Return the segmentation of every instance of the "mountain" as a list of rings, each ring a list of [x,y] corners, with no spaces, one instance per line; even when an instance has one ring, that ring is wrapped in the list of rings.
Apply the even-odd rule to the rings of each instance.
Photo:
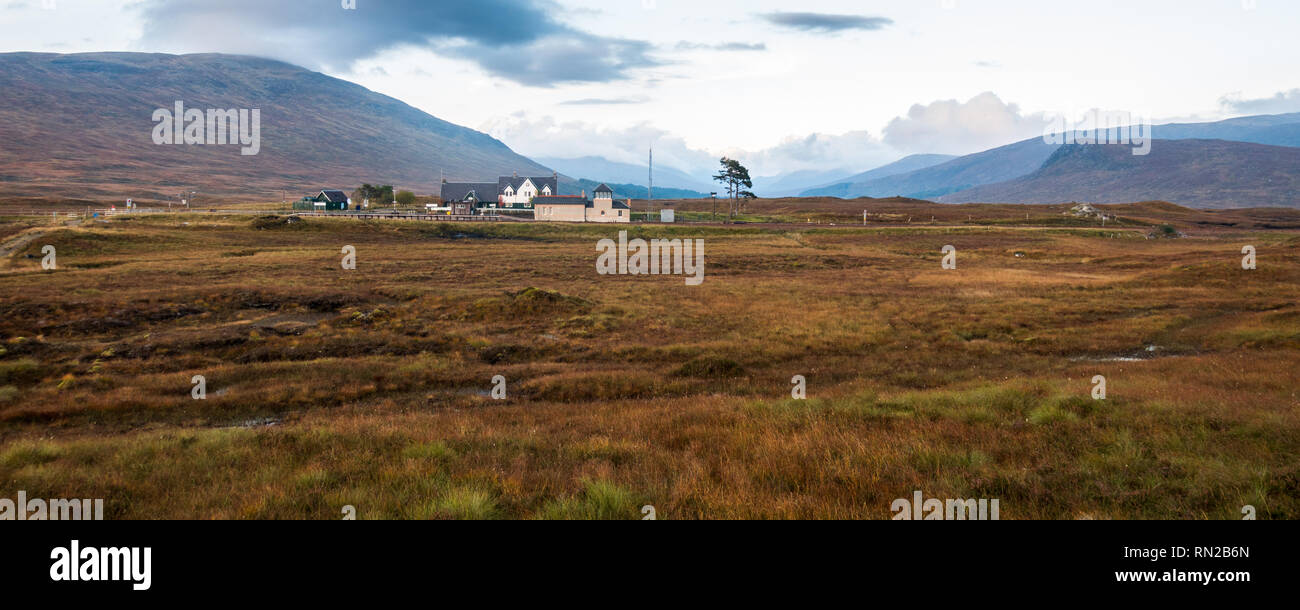
[[[598,156],[589,156],[578,158],[539,158],[538,162],[550,167],[563,174],[595,181],[597,186],[601,181],[608,183],[612,188],[615,183],[644,185],[648,179],[648,166],[615,162]],[[661,187],[708,192],[716,189],[706,181],[695,178],[684,172],[670,167],[656,165],[654,178],[655,184],[656,198],[670,198],[666,190],[663,197],[658,196]]]
[[[829,183],[820,184],[813,188],[807,189],[798,194],[802,196],[834,196],[847,198],[855,185],[936,166],[958,158],[953,155],[931,154],[915,154],[878,168]]]
[[[878,178],[846,186],[834,185],[805,192],[803,196],[836,196],[844,198],[871,197],[875,198],[901,196],[922,199],[932,199],[975,186],[1005,181],[1027,175],[1040,167],[1058,147],[1037,138],[956,159],[920,170]]]
[[[812,186],[841,181],[853,171],[846,169],[834,169],[832,170],[805,170],[765,177],[754,178],[754,192],[760,196],[771,198],[794,196]]]
[[[706,193],[691,190],[655,186],[654,192],[656,200],[704,199],[710,196]],[[647,187],[642,185],[611,183],[604,183],[614,191],[616,199],[647,199],[648,193]],[[585,179],[580,179],[571,184],[560,183],[560,195],[580,195],[584,190],[589,198],[601,182]]]
[[[1161,125],[1154,127],[1152,133],[1156,139],[1182,140],[1187,139],[1214,139],[1281,146],[1300,147],[1300,113],[1250,116],[1209,123],[1190,123]]]
[[[1061,146],[1047,143],[1041,138],[1033,138],[994,149],[961,157],[948,162],[911,172],[861,181],[852,180],[803,192],[803,196],[834,196],[843,198],[903,196],[926,199],[958,200],[952,194],[982,186],[1013,180],[1036,172]],[[1282,146],[1300,146],[1300,113],[1245,117],[1210,123],[1156,125],[1151,132],[1155,138],[1168,140],[1213,139]]]
[[[56,54],[0,53],[0,194],[11,196],[55,195],[97,198],[163,199],[189,188],[205,196],[263,197],[279,201],[283,190],[291,198],[324,188],[352,189],[363,183],[391,184],[420,193],[437,192],[441,170],[451,180],[496,180],[499,175],[551,175],[553,170],[515,153],[488,135],[438,119],[396,100],[351,83],[280,62],[250,57],[211,54],[183,55],[124,53]],[[239,145],[157,145],[153,139],[155,109],[171,110],[178,100],[190,109],[258,109],[260,113],[260,150],[253,156],[242,156]]]
[[[1074,202],[1109,203],[1160,200],[1196,208],[1300,207],[1300,148],[1218,140],[1154,140],[1148,156],[1133,156],[1131,147],[1119,145],[1065,145],[1054,153],[1040,169],[1026,176],[1005,182],[977,187],[944,197],[940,201],[949,203],[964,202],[1031,203],[1049,204]]]

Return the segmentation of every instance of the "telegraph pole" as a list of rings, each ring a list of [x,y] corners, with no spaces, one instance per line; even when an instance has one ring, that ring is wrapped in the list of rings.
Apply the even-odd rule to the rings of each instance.
[[[653,202],[653,147],[651,146],[649,153],[649,171],[648,194],[648,200]]]

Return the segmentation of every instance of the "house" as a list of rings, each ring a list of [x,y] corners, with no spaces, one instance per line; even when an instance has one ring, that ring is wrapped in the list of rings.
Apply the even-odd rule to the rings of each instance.
[[[628,204],[614,200],[612,189],[602,183],[596,190],[592,200],[588,200],[584,194],[580,197],[569,196],[539,197],[533,200],[536,220],[548,222],[588,222],[611,223],[629,223],[631,210]]]
[[[497,183],[454,183],[443,181],[442,186],[441,199],[444,205],[453,207],[453,214],[462,215],[477,214],[486,209],[532,211],[534,198],[558,195],[558,175],[554,174],[550,177],[519,177],[517,174],[511,177],[500,177]]]
[[[478,208],[486,207],[490,204],[495,205],[498,200],[498,185],[494,183],[451,183],[444,181],[441,186],[441,193],[440,197],[443,205],[452,208],[452,213],[456,215],[473,215]]]
[[[501,177],[498,182],[499,207],[511,209],[533,209],[533,199],[539,197],[549,197],[558,195],[558,174],[551,177],[520,177],[516,174],[513,178]]]
[[[317,195],[304,197],[293,205],[293,210],[324,211],[347,211],[350,206],[350,200],[344,192],[339,190],[322,190]]]

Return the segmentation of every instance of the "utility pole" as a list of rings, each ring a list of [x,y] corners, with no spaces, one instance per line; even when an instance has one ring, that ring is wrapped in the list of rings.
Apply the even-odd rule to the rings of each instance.
[[[651,145],[649,152],[649,171],[648,194],[648,200],[653,202],[653,148]]]

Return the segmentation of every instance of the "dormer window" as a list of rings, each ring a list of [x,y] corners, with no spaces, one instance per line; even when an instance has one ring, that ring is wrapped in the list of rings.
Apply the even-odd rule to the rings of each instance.
[[[505,191],[505,195],[508,196],[513,196],[514,192],[513,187],[508,186]]]
[[[542,191],[543,195],[546,196],[550,196],[551,194],[551,190],[549,186],[545,186]]]

